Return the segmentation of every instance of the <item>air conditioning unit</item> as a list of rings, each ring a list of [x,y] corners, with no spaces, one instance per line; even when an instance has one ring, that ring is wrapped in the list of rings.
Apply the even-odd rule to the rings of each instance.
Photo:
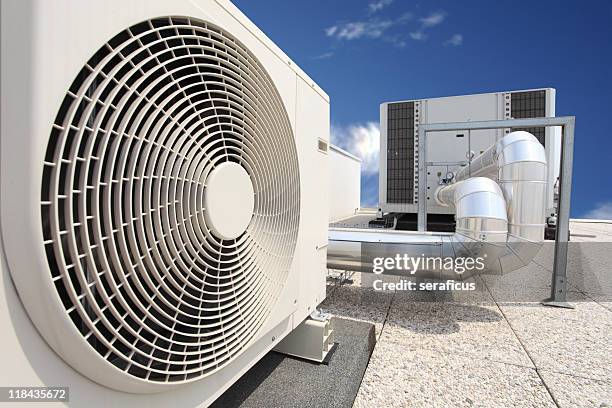
[[[533,134],[544,145],[547,161],[551,166],[547,179],[545,206],[547,218],[556,214],[555,187],[559,174],[561,150],[561,131],[559,127],[515,129],[502,129],[449,132],[431,132],[427,137],[427,180],[419,180],[418,168],[420,157],[418,129],[421,124],[530,118],[554,117],[556,92],[553,88],[535,89],[443,97],[382,103],[380,107],[380,128],[381,134],[379,188],[379,207],[386,212],[413,214],[418,212],[418,187],[421,182],[427,185],[427,210],[429,214],[453,214],[452,209],[437,204],[433,194],[441,183],[488,147],[513,130],[524,130]]]
[[[207,406],[307,317],[324,298],[328,211],[327,188],[327,147],[329,140],[329,100],[326,94],[228,0],[101,0],[83,1],[11,0],[2,2],[1,162],[0,177],[2,298],[1,305],[3,363],[2,386],[69,386],[71,403],[77,406],[144,404],[148,406]]]

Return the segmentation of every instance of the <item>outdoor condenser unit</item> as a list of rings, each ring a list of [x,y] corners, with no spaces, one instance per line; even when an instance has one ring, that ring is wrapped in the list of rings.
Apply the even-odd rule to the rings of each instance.
[[[71,403],[90,406],[189,406],[208,405],[308,316],[324,298],[327,232],[327,149],[329,138],[329,100],[326,94],[228,0],[94,0],[86,1],[2,0],[1,165],[1,301],[3,386],[69,386]]]
[[[560,128],[551,127],[543,128],[487,130],[450,132],[431,132],[427,137],[427,180],[418,180],[419,151],[418,128],[420,124],[546,117],[555,117],[555,88],[536,89],[434,98],[383,103],[380,107],[380,128],[381,134],[379,192],[379,206],[386,212],[417,214],[418,210],[418,187],[420,182],[426,182],[428,195],[427,212],[431,214],[452,214],[451,209],[438,205],[433,194],[438,187],[448,181],[449,172],[455,172],[467,165],[469,161],[512,130],[525,130],[535,135],[545,148],[547,161],[551,166],[548,174],[546,194],[546,215],[550,217],[556,214],[555,195],[555,186],[559,172],[561,141]]]

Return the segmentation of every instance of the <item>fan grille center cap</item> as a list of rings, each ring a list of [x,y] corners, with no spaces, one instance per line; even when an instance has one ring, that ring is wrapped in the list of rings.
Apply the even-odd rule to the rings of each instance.
[[[225,162],[214,168],[209,174],[206,180],[206,185],[204,193],[205,217],[207,225],[215,236],[225,240],[236,239],[245,231],[249,224],[253,215],[254,205],[254,191],[251,179],[245,169],[237,163]]]

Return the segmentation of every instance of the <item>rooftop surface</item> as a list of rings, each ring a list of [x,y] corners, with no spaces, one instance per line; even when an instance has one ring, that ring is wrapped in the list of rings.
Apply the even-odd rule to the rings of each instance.
[[[531,265],[504,276],[483,275],[475,278],[476,290],[460,292],[423,292],[392,290],[376,291],[371,285],[374,278],[396,283],[401,277],[355,273],[348,282],[329,280],[327,298],[320,308],[340,317],[370,322],[375,325],[377,341],[355,401],[354,407],[384,406],[388,407],[423,406],[483,407],[502,406],[531,407],[612,407],[612,222],[572,221],[570,227],[572,235],[568,258],[568,299],[576,309],[564,309],[542,306],[539,301],[549,297],[554,248],[553,243],[546,243]]]

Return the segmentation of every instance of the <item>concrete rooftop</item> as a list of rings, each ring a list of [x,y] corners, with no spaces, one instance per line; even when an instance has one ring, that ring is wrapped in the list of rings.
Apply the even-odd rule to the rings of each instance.
[[[370,322],[375,325],[377,342],[354,403],[355,407],[383,406],[388,407],[484,407],[501,406],[534,407],[612,407],[612,222],[590,222],[572,221],[570,228],[573,235],[568,257],[568,298],[576,309],[562,309],[542,306],[539,301],[549,296],[554,245],[548,242],[530,265],[503,277],[485,275],[475,278],[477,290],[468,292],[439,292],[375,291],[370,282],[381,277],[388,282],[398,281],[399,277],[355,273],[349,283],[329,281],[327,298],[320,308],[341,317]]]

